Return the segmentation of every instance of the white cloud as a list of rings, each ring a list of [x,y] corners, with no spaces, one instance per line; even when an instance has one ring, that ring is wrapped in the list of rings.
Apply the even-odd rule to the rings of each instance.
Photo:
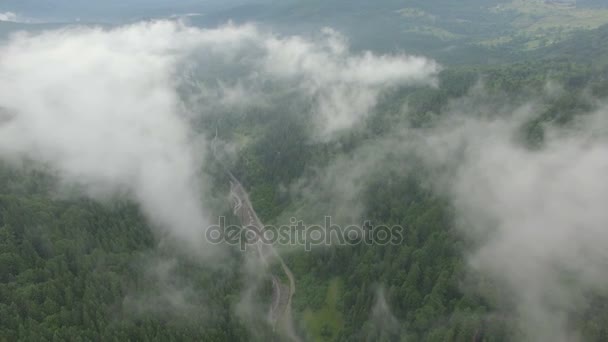
[[[61,173],[65,180],[83,185],[90,195],[128,193],[156,225],[194,247],[202,244],[203,230],[210,220],[202,202],[206,193],[200,170],[205,157],[204,140],[192,129],[189,119],[200,112],[250,103],[265,93],[257,87],[266,83],[287,84],[313,103],[313,112],[306,112],[317,128],[317,139],[329,140],[337,132],[350,129],[367,116],[383,90],[402,84],[433,84],[439,67],[427,59],[402,55],[380,56],[370,53],[352,54],[344,38],[328,29],[321,38],[280,37],[248,25],[202,30],[167,21],[134,24],[109,30],[82,27],[14,37],[0,47],[0,108],[0,158],[11,160],[30,159],[49,165]],[[531,151],[518,144],[514,138],[520,123],[532,109],[526,107],[500,118],[470,117],[470,108],[450,110],[454,114],[430,130],[415,132],[410,130],[363,149],[364,156],[337,160],[327,181],[346,200],[357,198],[364,173],[356,167],[359,160],[365,165],[376,165],[385,158],[376,152],[416,151],[435,173],[429,174],[452,199],[466,234],[488,237],[470,259],[474,268],[496,278],[518,294],[517,307],[530,336],[537,341],[573,337],[566,326],[565,313],[577,305],[578,295],[588,290],[607,285],[608,243],[608,213],[603,207],[608,201],[608,187],[603,179],[608,167],[607,108],[581,122],[577,130],[564,131],[550,129],[544,149]],[[475,112],[496,110],[479,105]],[[180,94],[180,88],[199,93]],[[14,18],[0,13],[0,21]]]
[[[584,292],[608,285],[608,253],[605,248],[608,244],[608,212],[603,208],[608,198],[608,184],[603,180],[608,168],[608,141],[606,136],[590,137],[586,133],[592,130],[591,124],[579,132],[566,134],[555,132],[548,138],[546,147],[540,151],[531,151],[515,145],[512,140],[515,132],[485,124],[476,134],[478,138],[483,130],[485,137],[469,145],[466,158],[453,183],[454,202],[466,223],[476,231],[489,234],[489,238],[472,257],[472,265],[477,269],[490,274],[516,292],[518,310],[527,334],[536,341],[572,340],[574,335],[568,328],[567,314],[577,308],[578,301]],[[596,115],[605,116],[605,109]]]
[[[371,107],[380,91],[396,84],[432,83],[438,66],[423,58],[403,56],[377,56],[370,53],[359,55],[349,53],[345,40],[330,29],[319,40],[308,40],[298,37],[281,37],[261,31],[252,25],[237,26],[229,25],[213,29],[198,29],[173,21],[154,21],[109,29],[74,27],[32,35],[24,34],[14,36],[0,48],[0,104],[9,114],[0,127],[0,158],[29,158],[49,165],[61,172],[66,180],[84,185],[90,194],[127,193],[140,203],[144,212],[159,226],[171,232],[177,237],[194,245],[201,243],[202,230],[210,220],[200,201],[205,191],[199,172],[204,155],[204,141],[191,128],[190,118],[206,111],[251,103],[263,92],[256,87],[264,83],[291,84],[300,96],[315,103],[317,110],[307,113],[319,128],[319,136],[327,138],[337,130],[348,128],[363,117]]]
[[[201,187],[198,174],[202,154],[185,118],[175,86],[177,81],[176,66],[182,55],[194,46],[192,30],[165,23],[141,24],[108,31],[88,27],[47,32],[39,35],[15,37],[0,49],[0,105],[14,116],[0,126],[0,157],[16,159],[24,157],[48,164],[62,173],[66,180],[84,185],[91,194],[126,192],[140,203],[144,212],[158,225],[172,232],[183,241],[198,243],[208,220],[201,204]]]
[[[320,43],[308,41],[297,37],[289,39],[269,39],[266,43],[269,54],[266,60],[266,69],[274,76],[298,79],[302,88],[312,97],[317,107],[316,136],[322,140],[330,140],[335,133],[350,129],[368,115],[370,111],[375,105],[379,94],[386,89],[396,85],[421,84],[436,84],[435,77],[440,68],[436,63],[425,58],[403,55],[387,55],[379,56],[369,52],[357,55],[350,52],[345,38],[331,29],[325,29]]]
[[[450,197],[462,232],[478,243],[478,247],[469,251],[471,268],[492,278],[497,286],[504,286],[514,297],[498,299],[502,303],[515,306],[515,316],[527,338],[537,341],[571,341],[580,339],[578,332],[570,326],[569,315],[583,310],[588,303],[584,295],[608,286],[608,252],[605,248],[608,244],[608,212],[603,208],[608,198],[608,184],[604,180],[608,167],[608,127],[606,119],[607,107],[581,117],[569,127],[545,126],[545,142],[541,148],[531,150],[522,143],[521,126],[538,112],[534,105],[490,111],[486,105],[462,102],[450,109],[449,117],[441,120],[433,129],[415,134],[417,142],[410,145],[434,172],[430,177],[436,188]]]
[[[452,102],[435,121],[426,128],[396,127],[393,132],[361,146],[347,158],[337,158],[312,181],[315,186],[293,188],[311,203],[320,202],[334,213],[344,205],[356,214],[361,212],[364,191],[378,172],[406,174],[412,170],[422,168],[425,172],[421,183],[448,199],[455,211],[455,222],[464,236],[477,247],[465,251],[472,270],[492,279],[494,284],[513,296],[490,299],[520,324],[521,330],[530,341],[571,341],[580,339],[580,333],[570,325],[573,313],[581,313],[589,303],[587,294],[595,292],[604,293],[608,280],[608,212],[605,208],[608,198],[608,184],[605,180],[608,168],[608,106],[604,106],[593,113],[582,115],[573,124],[566,127],[545,126],[545,142],[541,148],[531,149],[522,142],[522,126],[544,110],[541,104],[512,105],[505,101],[501,104],[484,99],[483,93]]]
[[[0,13],[0,22],[14,22],[18,23],[22,22],[26,22],[28,21],[24,19],[19,16],[15,13],[11,12],[3,12],[5,13]]]

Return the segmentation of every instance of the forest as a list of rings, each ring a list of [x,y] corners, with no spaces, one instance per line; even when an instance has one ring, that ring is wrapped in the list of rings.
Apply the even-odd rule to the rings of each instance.
[[[437,72],[437,85],[399,85],[382,94],[367,116],[353,128],[328,141],[310,139],[311,119],[300,114],[311,110],[306,98],[291,94],[292,88],[263,83],[274,106],[255,105],[196,118],[197,131],[236,146],[221,163],[209,152],[202,171],[210,181],[214,216],[228,216],[231,222],[237,222],[228,204],[229,181],[223,169],[227,167],[248,191],[255,210],[265,224],[281,225],[294,216],[313,224],[330,214],[343,226],[366,219],[378,225],[407,227],[402,244],[385,246],[369,245],[322,247],[309,252],[287,247],[283,258],[293,272],[299,287],[293,298],[293,318],[296,334],[306,341],[511,341],[534,340],[529,331],[544,328],[540,322],[522,322],[516,290],[502,285],[500,278],[469,268],[470,251],[481,243],[476,235],[464,234],[458,207],[446,193],[438,190],[430,176],[450,166],[432,164],[428,155],[412,150],[388,149],[416,134],[433,134],[433,128],[459,111],[472,115],[474,105],[500,114],[507,109],[534,103],[534,111],[517,124],[517,147],[531,153],[552,147],[554,131],[577,126],[578,122],[600,109],[608,94],[608,26],[577,32],[562,41],[543,48],[502,56],[498,63],[479,63],[475,50]],[[242,270],[248,256],[233,248],[223,259],[221,267],[215,267],[187,253],[166,233],[154,228],[145,207],[124,193],[100,200],[90,198],[75,185],[65,187],[62,175],[45,165],[32,160],[14,162],[9,159],[0,161],[0,341],[211,341],[284,340],[269,327],[248,322],[235,313],[247,281]],[[608,341],[608,296],[606,286],[577,291],[576,305],[554,305],[581,341]],[[354,169],[367,171],[353,180],[359,191],[349,198],[359,210],[339,196],[349,192],[337,187]],[[265,274],[264,285],[254,294],[262,301],[269,300],[270,278]],[[569,285],[578,276],[565,270],[560,276]],[[361,154],[369,156],[371,165],[357,163]],[[333,171],[337,176],[325,180]]]

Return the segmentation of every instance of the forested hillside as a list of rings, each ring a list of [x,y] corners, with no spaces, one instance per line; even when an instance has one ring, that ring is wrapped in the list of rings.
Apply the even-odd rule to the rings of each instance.
[[[295,53],[286,55],[299,69],[292,76],[288,68],[271,71],[288,74],[287,81],[263,78],[269,64],[280,64],[281,58],[254,64],[258,70],[239,79],[243,64],[267,52],[256,47],[257,30],[229,28],[229,45],[246,36],[246,48],[221,56],[224,46],[208,48],[222,58],[195,50],[194,56],[208,63],[201,69],[186,69],[190,78],[209,73],[211,81],[180,83],[180,104],[206,103],[195,111],[178,112],[194,127],[183,139],[166,134],[160,142],[144,140],[115,163],[106,149],[90,167],[72,169],[74,162],[60,148],[40,163],[27,159],[40,157],[36,152],[14,161],[12,146],[0,146],[0,180],[0,341],[287,341],[265,318],[279,280],[277,263],[260,270],[249,264],[254,254],[232,246],[210,262],[195,254],[169,230],[158,229],[163,214],[185,213],[189,203],[172,189],[200,190],[177,178],[186,175],[203,184],[206,216],[242,225],[235,214],[242,202],[230,207],[235,178],[243,184],[260,219],[270,225],[289,224],[291,218],[319,225],[329,215],[341,226],[371,221],[372,225],[405,228],[402,242],[386,245],[321,246],[305,252],[299,245],[276,246],[295,277],[297,289],[290,304],[294,336],[303,341],[544,341],[555,339],[605,342],[608,338],[608,295],[601,266],[605,260],[603,231],[581,217],[602,221],[603,183],[597,180],[604,166],[605,105],[608,94],[608,26],[577,32],[553,44],[528,50],[515,43],[507,49],[473,44],[503,29],[508,35],[509,16],[470,10],[491,6],[485,1],[467,1],[465,6],[447,1],[408,1],[419,11],[405,10],[400,1],[384,1],[385,8],[357,0],[358,16],[350,12],[352,3],[315,1],[280,6],[283,25],[313,16],[323,23],[328,13],[345,11],[343,19],[356,37],[358,31],[353,22],[382,18],[388,10],[414,22],[432,21],[431,12],[446,19],[431,32],[435,40],[471,43],[463,53],[436,55],[459,60],[437,68],[436,81],[393,85],[376,93],[370,89],[380,83],[373,72],[389,77],[401,65],[394,61],[390,69],[374,68],[363,76],[341,73],[333,78],[331,53],[344,57],[338,37],[318,49],[300,36],[284,44],[276,35],[262,42],[264,47],[277,45],[279,51],[311,49],[315,63],[326,63],[317,75],[305,76],[311,61]],[[342,95],[352,102],[370,97],[369,110],[346,128],[320,138],[315,135],[316,116],[326,108],[313,101],[328,100],[331,111],[355,111],[337,100]],[[170,78],[151,76],[142,68],[137,100],[152,98],[138,119],[142,120],[175,99],[158,87],[150,91],[143,85],[173,82]],[[133,119],[123,128],[146,138],[163,125],[181,133],[179,123],[155,118],[149,127]],[[383,41],[354,42],[353,50],[376,47],[381,51],[405,45],[413,36],[399,40],[390,35]],[[124,137],[92,116],[82,121],[99,128],[109,146]],[[179,152],[165,147],[186,145],[182,140],[202,145],[196,154],[177,159]],[[121,74],[116,83],[93,80],[90,92],[137,81]],[[143,58],[129,67],[165,68],[166,60]],[[376,57],[370,54],[335,65],[348,71]],[[443,45],[419,41],[413,52],[435,54]],[[122,97],[107,107],[109,120],[119,121]],[[189,227],[185,240],[204,237],[205,227]],[[139,189],[140,184],[163,185],[167,174],[177,179],[150,192]],[[513,237],[510,232],[528,223],[535,234]],[[148,161],[140,152],[161,151],[158,157],[129,169],[132,161]],[[583,237],[560,230],[562,220],[582,231]],[[104,196],[91,196],[86,172],[97,174],[91,182]],[[72,113],[73,107],[60,101],[48,101],[49,106]],[[162,195],[151,209],[141,195]],[[170,43],[169,61],[185,54]],[[36,139],[13,149],[43,148]],[[120,191],[108,193],[106,180],[117,181]],[[192,161],[205,164],[191,173],[183,171]],[[138,173],[145,167],[161,169],[158,174]],[[540,198],[528,204],[519,192]],[[0,127],[13,118],[0,112]],[[200,36],[189,36],[178,43],[191,44]],[[154,35],[166,40],[165,32],[155,27]],[[90,152],[89,145],[72,147],[79,152]],[[114,98],[90,101],[100,107]],[[554,204],[555,197],[565,197],[572,202]],[[121,45],[132,44],[130,30]],[[127,168],[126,182],[116,169]],[[0,55],[0,72],[8,64]],[[587,273],[580,260],[591,264]],[[208,41],[221,40],[212,32]],[[77,78],[81,69],[69,69]],[[69,141],[68,134],[53,137]],[[193,96],[192,88],[206,95]],[[462,20],[478,21],[473,27]],[[170,67],[168,75],[182,69]],[[94,69],[105,71],[101,63]]]
[[[400,246],[364,246],[331,248],[293,255],[288,258],[302,287],[295,299],[296,310],[301,314],[303,334],[316,341],[347,341],[351,340],[382,341],[412,340],[417,341],[520,341],[526,337],[519,329],[513,312],[497,312],[508,296],[499,284],[467,272],[465,251],[475,242],[463,237],[455,226],[451,206],[445,199],[433,193],[426,183],[425,171],[416,166],[414,159],[396,160],[382,160],[386,172],[379,168],[365,186],[365,211],[362,216],[378,224],[407,226],[406,238]],[[589,87],[598,96],[603,96],[608,88],[608,78],[590,65],[547,60],[481,68],[470,67],[449,69],[441,74],[441,89],[409,89],[390,97],[391,102],[383,104],[360,133],[346,137],[336,146],[306,146],[305,138],[291,134],[294,124],[274,125],[260,141],[243,155],[244,161],[236,169],[248,171],[241,175],[251,190],[253,200],[266,220],[272,222],[285,222],[290,215],[320,221],[324,215],[337,212],[332,201],[308,203],[306,199],[286,198],[281,184],[288,184],[300,176],[302,165],[312,168],[330,164],[335,156],[351,154],[390,131],[395,122],[405,120],[416,126],[425,126],[437,116],[446,115],[448,103],[467,94],[481,81],[491,97],[515,99],[524,103],[535,96],[541,96],[548,81],[566,86],[567,91],[547,101],[538,115],[522,126],[520,140],[531,147],[542,145],[544,127],[548,122],[566,126],[577,115],[593,110],[586,98]],[[602,341],[608,333],[604,327],[608,316],[604,309],[607,297],[597,297],[595,305],[571,317],[575,325],[584,332],[584,341]],[[390,304],[390,312],[378,313],[385,322],[379,325],[369,318],[380,299]],[[394,171],[395,163],[414,171],[401,174]],[[400,109],[405,102],[410,110],[406,117],[401,116]],[[280,146],[270,143],[281,140]]]
[[[238,290],[238,278],[229,269],[218,271],[206,269],[169,249],[158,249],[158,238],[154,236],[136,206],[121,200],[100,204],[81,198],[60,199],[50,192],[52,182],[50,177],[22,170],[11,170],[4,164],[1,170],[0,225],[0,341],[129,340],[169,341],[190,339],[220,341],[244,339],[243,328],[229,316],[230,299]],[[195,293],[203,289],[209,296],[204,298]],[[159,266],[156,260],[171,260]],[[208,313],[211,308],[218,310],[210,317]]]

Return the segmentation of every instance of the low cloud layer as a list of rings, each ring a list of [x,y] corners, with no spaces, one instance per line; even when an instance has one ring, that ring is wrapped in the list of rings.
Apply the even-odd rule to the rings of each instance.
[[[26,159],[51,168],[67,183],[80,185],[94,199],[123,194],[135,200],[155,226],[193,248],[203,249],[204,228],[212,221],[204,205],[208,185],[201,169],[207,157],[207,138],[192,123],[194,118],[250,105],[273,106],[274,99],[265,90],[281,90],[286,102],[291,94],[311,105],[300,113],[311,120],[315,139],[331,141],[337,133],[351,129],[368,116],[382,92],[396,86],[415,84],[434,84],[439,67],[425,58],[402,55],[379,56],[371,53],[352,54],[344,37],[329,29],[314,39],[278,36],[249,25],[202,30],[171,21],[141,23],[112,29],[75,27],[34,35],[18,34],[0,47],[0,158],[16,163]],[[471,252],[470,261],[474,269],[492,277],[515,294],[515,306],[524,331],[532,341],[574,340],[578,335],[568,327],[567,314],[584,304],[583,294],[608,285],[607,221],[608,186],[603,178],[608,170],[608,105],[586,116],[568,128],[547,127],[543,146],[533,150],[521,144],[520,126],[537,112],[534,106],[499,108],[465,101],[452,104],[445,116],[427,129],[402,128],[337,161],[317,180],[321,189],[334,189],[340,204],[349,204],[336,213],[356,216],[361,210],[360,198],[368,169],[378,166],[400,168],[409,156],[415,156],[429,172],[427,181],[434,189],[452,200],[462,232],[479,241],[479,248]],[[381,296],[376,312],[387,311]],[[10,21],[13,14],[0,14],[0,21]],[[303,182],[299,190],[317,187]]]
[[[3,12],[5,13],[0,13],[0,21],[9,22],[17,22],[18,20],[18,18],[16,14],[11,12]]]
[[[0,105],[4,113],[0,130],[0,158],[14,160],[28,159],[50,166],[68,182],[80,184],[92,196],[120,193],[129,195],[138,202],[151,221],[180,239],[196,245],[202,243],[203,230],[208,224],[208,214],[201,203],[205,193],[205,182],[199,171],[205,157],[205,139],[191,127],[191,119],[217,109],[251,103],[261,91],[255,87],[270,82],[292,85],[297,93],[315,103],[314,109],[301,115],[310,115],[320,129],[320,136],[327,138],[335,131],[351,126],[363,117],[383,88],[403,83],[431,83],[438,66],[423,58],[403,56],[352,55],[344,39],[332,31],[328,31],[317,41],[294,37],[281,37],[261,31],[254,26],[228,26],[206,30],[189,27],[173,20],[142,23],[107,30],[87,27],[72,27],[35,35],[19,34],[0,47]]]
[[[608,106],[600,104],[594,113],[581,113],[572,123],[563,127],[545,124],[543,144],[533,149],[523,141],[522,127],[544,111],[542,101],[519,106],[508,104],[488,103],[483,94],[474,94],[449,104],[432,124],[425,128],[399,127],[389,134],[356,150],[348,160],[339,159],[327,168],[323,179],[346,179],[339,194],[360,207],[362,203],[357,201],[372,177],[369,165],[377,165],[406,174],[414,167],[426,169],[421,181],[436,193],[449,199],[455,211],[456,224],[461,232],[477,245],[474,249],[466,251],[471,270],[486,275],[510,294],[509,298],[494,298],[509,317],[515,317],[525,337],[532,341],[571,341],[580,339],[580,333],[572,328],[572,315],[588,308],[588,295],[603,290],[608,283],[608,227],[608,213],[604,208],[608,198],[608,186],[604,179],[608,168]],[[339,196],[332,195],[331,203],[345,201]]]
[[[91,197],[101,199],[125,196],[137,202],[148,219],[161,233],[206,259],[225,254],[204,242],[205,229],[211,223],[211,212],[205,204],[210,194],[210,178],[201,171],[213,157],[207,154],[209,143],[205,131],[214,135],[215,127],[199,127],[200,122],[208,122],[234,111],[244,113],[255,107],[277,113],[293,100],[306,105],[294,110],[311,123],[312,139],[331,140],[335,134],[353,127],[369,114],[381,92],[396,86],[412,84],[433,84],[439,66],[427,59],[402,55],[378,56],[371,53],[354,54],[349,51],[346,39],[328,29],[317,38],[283,37],[262,31],[252,25],[238,26],[229,25],[205,30],[187,26],[177,21],[155,21],[108,29],[85,27],[72,27],[32,35],[23,33],[15,35],[0,47],[0,159],[15,163],[26,161],[51,170],[67,185],[81,189]],[[237,313],[254,334],[263,332],[258,323],[267,324],[265,307],[253,298],[268,270],[264,267],[247,262],[243,275],[248,279]],[[176,288],[169,281],[171,268],[159,261],[158,277],[151,279],[159,283],[158,297],[150,302],[167,306],[172,311],[191,311],[188,302],[192,291]],[[155,310],[144,304],[145,298],[135,296],[127,299],[137,312]]]
[[[22,23],[28,23],[33,22],[28,18],[24,18],[24,17],[13,12],[0,12],[0,22]]]
[[[270,39],[266,44],[271,53],[265,63],[265,68],[273,75],[283,78],[294,78],[300,82],[300,86],[311,96],[316,105],[315,111],[317,115],[316,137],[327,141],[334,133],[350,129],[361,120],[367,116],[376,103],[379,93],[393,86],[408,84],[435,84],[435,77],[440,67],[428,59],[403,55],[387,56],[377,56],[369,52],[359,55],[353,55],[349,52],[346,39],[335,31],[326,28],[323,32],[323,39],[319,45],[299,38],[294,38],[286,40]]]
[[[253,25],[236,27],[228,26],[219,30],[205,31],[209,38],[204,51],[200,51],[197,57],[206,61],[190,67],[190,90],[193,94],[191,102],[211,104],[219,111],[261,106],[265,110],[293,110],[296,103],[305,104],[300,108],[296,108],[300,115],[307,116],[312,124],[311,138],[320,141],[334,140],[336,134],[350,130],[369,115],[381,94],[392,87],[407,85],[435,85],[440,66],[429,59],[402,54],[390,55],[376,55],[370,52],[359,54],[351,52],[345,37],[330,29],[324,29],[318,37],[306,39],[298,36],[284,37],[261,31]]]
[[[608,285],[608,253],[606,249],[608,242],[608,214],[604,207],[608,197],[608,186],[604,179],[608,166],[608,138],[605,118],[608,110],[604,108],[586,117],[569,129],[547,128],[544,147],[539,150],[530,150],[517,142],[518,127],[516,118],[462,122],[460,140],[449,142],[463,151],[463,157],[449,185],[449,192],[461,220],[463,231],[480,240],[480,248],[473,253],[470,260],[474,269],[489,275],[512,291],[521,327],[528,338],[537,341],[571,341],[580,338],[569,326],[569,315],[586,307],[585,295]]]
[[[177,61],[190,47],[187,34],[180,34],[172,23],[138,25],[109,31],[99,29],[79,28],[48,32],[32,36],[17,36],[0,48],[0,106],[11,114],[11,119],[0,125],[0,157],[16,160],[23,158],[45,164],[56,170],[65,181],[83,186],[89,194],[96,196],[123,193],[135,199],[155,224],[170,231],[183,241],[200,242],[201,231],[207,224],[206,212],[201,209],[201,188],[198,177],[202,150],[197,148],[197,142],[184,118],[185,114],[175,89]]]
[[[402,325],[392,313],[389,305],[386,300],[385,294],[383,288],[379,288],[376,292],[375,297],[375,303],[372,308],[369,319],[364,326],[364,330],[368,333],[364,341],[393,341],[404,340],[405,330]]]

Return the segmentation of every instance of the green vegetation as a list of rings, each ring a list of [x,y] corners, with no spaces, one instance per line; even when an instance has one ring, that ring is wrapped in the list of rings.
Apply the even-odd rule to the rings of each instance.
[[[455,227],[449,204],[423,184],[424,169],[404,175],[379,171],[366,186],[364,216],[379,224],[399,224],[409,228],[404,244],[397,246],[358,246],[316,250],[311,253],[289,253],[287,260],[298,281],[298,291],[294,299],[294,311],[303,323],[298,328],[302,335],[321,341],[376,340],[395,341],[397,337],[415,341],[470,341],[476,336],[484,335],[486,341],[509,341],[523,338],[513,317],[506,313],[500,318],[488,318],[507,294],[500,293],[500,286],[484,278],[472,279],[465,271],[465,256],[461,253],[473,242],[465,240]],[[317,219],[333,210],[329,201],[310,203],[304,198],[293,198],[280,186],[297,180],[303,164],[306,170],[322,168],[333,160],[373,141],[374,137],[389,131],[396,122],[408,121],[412,125],[423,126],[435,117],[443,115],[450,101],[466,95],[481,81],[489,96],[495,96],[498,104],[502,100],[522,104],[532,98],[546,98],[541,114],[522,127],[522,139],[531,149],[542,144],[544,123],[567,124],[574,116],[594,109],[585,98],[590,90],[596,96],[608,95],[608,79],[605,66],[597,63],[608,56],[603,50],[606,34],[604,28],[581,34],[579,39],[569,39],[537,53],[548,58],[493,66],[450,67],[440,74],[440,89],[424,88],[402,89],[385,98],[363,130],[345,137],[337,144],[312,144],[304,138],[292,135],[293,127],[276,126],[270,136],[253,142],[254,147],[242,155],[246,159],[254,158],[267,160],[247,170],[244,176],[250,189],[270,194],[254,203],[257,207],[274,206],[267,198],[281,198],[281,210],[274,213],[265,210],[267,222],[284,223],[291,216]],[[369,322],[379,284],[385,287],[385,297],[400,327],[381,331]],[[591,309],[583,314],[589,321],[580,320],[578,313],[571,316],[588,341],[601,341],[608,331],[602,328],[608,320],[608,313]],[[279,147],[267,142],[281,136],[281,150],[299,150],[297,154],[282,154],[280,159],[271,159]],[[546,97],[546,85],[552,82],[566,90],[556,97]],[[587,52],[576,53],[586,49],[597,52],[593,58],[586,58]],[[472,290],[463,291],[463,282],[474,284]],[[280,182],[272,174],[282,167]],[[405,117],[401,109],[407,102],[408,113]],[[336,302],[332,295],[336,293],[340,294]],[[598,298],[598,302],[605,303],[605,298]],[[336,276],[342,285],[336,286]],[[269,170],[262,173],[257,167]]]
[[[153,234],[138,207],[121,197],[104,204],[73,196],[57,197],[53,175],[0,164],[0,341],[181,341],[185,340],[241,341],[255,338],[234,313],[242,289],[241,254],[236,253],[222,269],[205,267]],[[480,0],[463,2],[414,0],[390,2],[399,20],[413,20],[401,31],[443,40],[486,45],[498,48],[509,44],[517,53],[500,57],[508,63],[478,65],[473,49],[461,55],[462,65],[449,65],[440,75],[440,87],[407,87],[387,94],[363,127],[331,143],[311,142],[308,133],[311,124],[296,114],[309,108],[295,97],[277,106],[284,110],[247,109],[248,113],[228,113],[207,126],[210,133],[218,128],[222,139],[231,141],[239,148],[232,169],[247,188],[263,222],[282,223],[291,216],[319,219],[333,209],[329,198],[295,197],[287,188],[300,179],[369,144],[398,125],[425,126],[435,118],[446,114],[448,105],[483,84],[487,96],[522,104],[536,96],[543,99],[541,113],[521,127],[522,146],[532,149],[543,145],[545,124],[567,125],[577,116],[595,109],[588,96],[608,97],[608,25],[591,31],[570,31],[581,28],[593,28],[608,20],[607,10],[567,10],[559,7],[545,14],[545,5]],[[522,337],[512,312],[495,313],[499,303],[509,302],[499,285],[481,276],[466,273],[466,248],[476,242],[465,239],[457,230],[451,205],[424,182],[425,171],[413,161],[410,173],[376,169],[365,183],[363,216],[378,224],[408,226],[403,244],[390,246],[366,245],[317,249],[310,253],[288,252],[286,259],[299,285],[292,303],[297,333],[316,341],[518,341]],[[606,341],[608,334],[608,298],[588,293],[594,304],[567,318],[582,332],[584,341]],[[391,325],[381,329],[369,322],[381,288],[390,307]],[[171,260],[168,275],[151,267],[148,260]],[[526,37],[517,36],[509,25],[514,10],[525,16],[512,22],[516,29],[526,31]],[[568,35],[555,36],[560,17],[567,21]],[[552,82],[565,90],[548,97],[546,87]],[[184,300],[177,304],[162,295],[168,289]],[[227,183],[218,172],[212,175],[218,183]],[[267,330],[261,333],[269,341],[274,335]],[[302,7],[293,15],[305,15]],[[501,3],[501,10],[489,10]],[[535,17],[535,25],[525,23]],[[521,52],[522,47],[536,51]]]
[[[313,312],[311,309],[307,309],[304,313],[304,321],[307,326],[308,331],[311,333],[313,341],[331,341],[337,336],[338,336],[344,324],[341,312],[337,309],[338,301],[341,291],[342,285],[339,279],[334,279],[330,281],[327,292],[327,296],[323,308]]]
[[[530,50],[551,45],[570,37],[573,32],[580,30],[588,30],[597,28],[608,23],[608,9],[594,9],[581,7],[568,3],[548,2],[537,0],[514,0],[509,4],[496,6],[492,11],[506,15],[517,13],[512,25],[515,30],[507,35],[480,42],[485,45],[498,46],[512,42],[514,35],[519,40],[526,41],[523,46]]]
[[[355,48],[388,51],[401,50],[433,57],[445,64],[490,64],[510,62],[519,57],[526,51],[532,51],[554,45],[571,37],[580,31],[588,32],[608,23],[608,6],[604,1],[577,1],[575,5],[562,4],[558,1],[552,2],[541,0],[464,0],[460,1],[440,0],[383,0],[372,3],[362,0],[337,0],[327,1],[302,1],[286,2],[272,15],[262,15],[254,18],[286,29],[290,33],[294,28],[306,30],[311,28],[311,24],[334,27],[349,36]]]
[[[50,178],[40,174],[13,170],[3,165],[0,169],[0,315],[0,341],[89,341],[93,340],[116,341],[138,340],[171,341],[202,338],[208,341],[237,340],[245,329],[230,318],[229,304],[238,293],[238,274],[231,274],[230,268],[220,271],[206,269],[170,250],[157,249],[156,239],[135,206],[120,200],[107,205],[98,204],[81,198],[57,200],[48,190],[53,183]],[[209,297],[193,296],[183,292],[188,305],[175,304],[170,297],[165,297],[166,291],[172,291],[180,297],[182,280],[196,293],[206,293]],[[157,270],[157,260],[176,260],[169,275]],[[216,310],[210,317],[208,310]]]

